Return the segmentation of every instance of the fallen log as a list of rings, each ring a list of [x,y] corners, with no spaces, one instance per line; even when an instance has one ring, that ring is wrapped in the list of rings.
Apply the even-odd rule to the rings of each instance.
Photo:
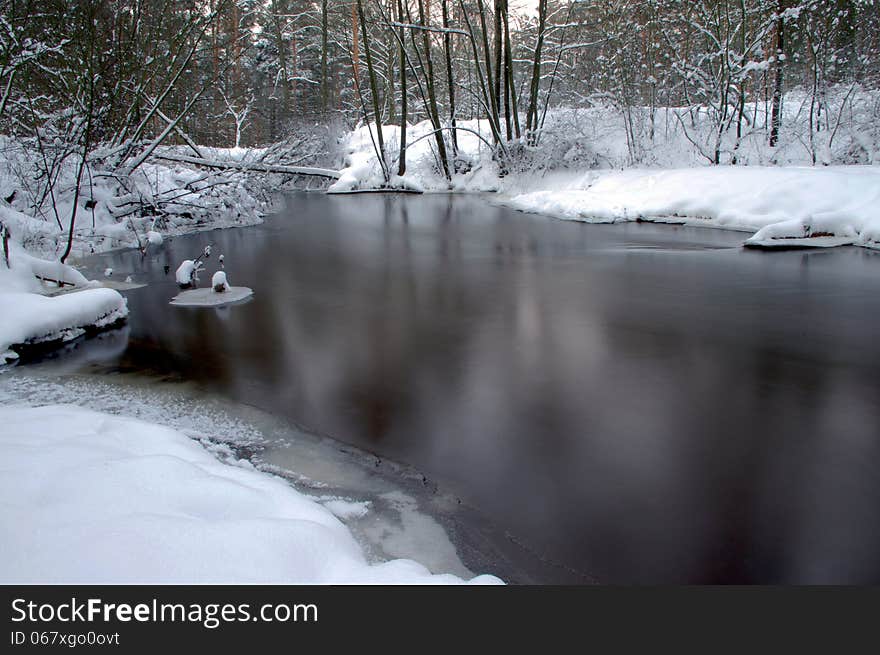
[[[377,194],[421,194],[425,192],[417,189],[405,188],[396,188],[390,187],[388,188],[378,188],[356,189],[337,191],[328,191],[328,195],[364,194],[370,193]]]
[[[341,175],[336,171],[323,168],[291,166],[276,164],[267,164],[260,162],[242,162],[214,160],[184,155],[152,154],[152,159],[188,164],[210,168],[227,169],[298,175],[314,176],[338,179]]]

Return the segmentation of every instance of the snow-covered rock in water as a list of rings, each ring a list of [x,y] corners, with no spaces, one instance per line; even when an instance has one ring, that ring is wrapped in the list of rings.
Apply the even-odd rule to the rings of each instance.
[[[212,277],[211,285],[214,292],[221,293],[228,291],[230,287],[229,286],[226,275],[224,271],[217,271]]]
[[[104,275],[105,277],[109,277],[112,276],[113,272],[113,269],[109,267],[104,270]]]
[[[291,584],[404,583],[452,584],[464,581],[452,575],[434,575],[422,565],[407,559],[370,565],[348,528],[327,509],[295,490],[283,479],[259,472],[250,466],[223,464],[198,443],[172,429],[71,406],[26,407],[0,406],[0,440],[4,473],[0,478],[0,540],[4,550],[0,562],[0,584],[106,584],[271,583]],[[500,583],[494,576],[477,576],[470,583]]]
[[[176,271],[175,278],[178,284],[183,287],[187,287],[193,285],[198,272],[202,267],[201,262],[190,260],[184,260],[179,266]]]
[[[155,246],[161,245],[163,243],[163,239],[162,235],[158,232],[153,230],[149,230],[146,235],[148,243]]]

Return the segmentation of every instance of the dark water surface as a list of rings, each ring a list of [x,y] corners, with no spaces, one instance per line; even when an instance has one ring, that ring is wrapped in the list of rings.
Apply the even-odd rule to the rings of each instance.
[[[298,425],[414,467],[495,521],[519,544],[562,571],[551,581],[654,582],[880,582],[880,254],[858,249],[769,253],[742,251],[743,234],[656,225],[593,226],[526,215],[490,205],[480,196],[300,195],[289,197],[286,209],[260,227],[209,232],[175,239],[143,261],[137,252],[113,253],[92,264],[153,284],[127,293],[131,310],[129,343],[110,368],[190,379],[211,391],[286,417]],[[205,284],[223,252],[230,282],[254,288],[252,302],[219,310],[169,307],[176,265],[214,243]]]

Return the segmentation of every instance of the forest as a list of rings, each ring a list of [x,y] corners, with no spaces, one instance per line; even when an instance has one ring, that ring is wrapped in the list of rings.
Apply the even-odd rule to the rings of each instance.
[[[255,146],[319,130],[340,131],[363,121],[397,125],[427,120],[434,126],[440,167],[455,169],[456,120],[487,118],[493,146],[506,157],[539,145],[548,109],[608,106],[624,121],[630,163],[642,163],[659,130],[678,128],[711,163],[736,163],[739,142],[758,131],[772,148],[785,128],[782,103],[797,91],[798,119],[807,122],[812,159],[822,160],[819,134],[835,132],[866,111],[876,118],[879,104],[873,93],[880,84],[880,7],[872,0],[625,0],[517,2],[480,0],[358,0],[354,2],[254,0],[3,0],[0,18],[0,133],[29,141],[51,160],[65,156],[128,162],[131,169],[159,143],[195,143],[208,146]],[[851,161],[862,161],[872,152],[850,152]],[[694,129],[698,122],[711,126],[707,133]]]
[[[219,0],[3,0],[0,28],[0,190],[12,208],[38,222],[7,215],[5,223],[27,245],[55,228],[56,253],[66,260],[79,239],[94,251],[100,223],[122,224],[142,247],[146,233],[164,221],[234,210],[236,219],[269,203],[265,174],[279,174],[268,187],[320,185],[328,177],[298,176],[304,166],[336,170],[348,164],[342,142],[357,126],[369,125],[369,152],[378,172],[366,181],[362,172],[347,177],[344,186],[405,186],[408,152],[429,150],[429,171],[452,189],[454,177],[482,168],[487,152],[497,179],[513,172],[714,165],[875,164],[880,150],[880,7],[872,0],[631,0],[510,2],[481,0],[357,0],[350,2]],[[257,181],[228,159],[250,148],[248,171],[263,173]],[[203,173],[174,173],[168,167],[206,165]],[[82,214],[90,216],[90,234],[83,234]]]

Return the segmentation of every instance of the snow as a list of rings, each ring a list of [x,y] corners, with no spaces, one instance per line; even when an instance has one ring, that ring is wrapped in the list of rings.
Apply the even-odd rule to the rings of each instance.
[[[126,301],[117,291],[106,288],[85,288],[53,297],[42,295],[48,288],[37,281],[36,274],[58,280],[75,280],[82,287],[90,286],[88,281],[74,269],[56,262],[48,262],[31,257],[15,243],[10,241],[10,269],[0,259],[0,313],[3,317],[0,323],[0,364],[19,358],[13,347],[56,341],[69,341],[82,335],[88,329],[105,327],[125,318],[128,313]]]
[[[794,245],[793,238],[802,246],[824,247],[854,244],[869,245],[876,243],[880,220],[875,208],[880,205],[880,168],[871,166],[807,167],[746,167],[720,166],[659,171],[648,169],[590,172],[556,188],[532,191],[510,196],[504,203],[517,209],[573,220],[602,223],[639,220],[684,223],[755,232],[745,243],[772,245],[776,240],[787,246]]]
[[[128,247],[158,246],[169,236],[201,230],[260,223],[271,206],[265,176],[252,179],[237,173],[202,171],[182,164],[147,161],[130,176],[120,180],[116,175],[95,175],[82,187],[77,203],[72,255],[75,259],[93,253]],[[66,246],[70,219],[73,214],[77,159],[71,156],[59,168],[54,195],[42,194],[40,185],[34,182],[41,174],[43,164],[38,150],[29,142],[0,135],[0,186],[4,191],[4,197],[12,197],[11,205],[0,200],[0,221],[8,227],[14,237],[33,252],[50,259],[57,258]],[[229,150],[205,148],[205,152],[220,158],[242,158]],[[189,152],[186,147],[169,146],[157,148],[157,153]],[[251,149],[247,156],[258,156],[261,150]],[[102,152],[95,151],[92,158],[100,161]]]
[[[247,287],[228,287],[226,291],[221,293],[215,292],[213,288],[202,288],[183,291],[174,297],[170,302],[171,305],[180,306],[205,307],[215,307],[240,302],[249,298],[253,295],[253,290]]]
[[[101,280],[101,286],[106,288],[113,289],[120,291],[125,291],[145,287],[146,283],[135,282],[130,274],[122,281],[110,279]]]
[[[362,518],[369,512],[370,504],[368,501],[352,501],[335,498],[331,498],[327,500],[321,500],[321,504],[337,517],[344,521],[353,519]]]
[[[192,284],[198,272],[202,267],[201,262],[190,260],[184,260],[176,270],[175,277],[177,283],[182,286],[188,286]]]
[[[499,201],[521,210],[586,222],[646,221],[687,224],[751,232],[747,245],[769,247],[829,247],[852,244],[880,248],[880,171],[874,125],[869,121],[876,96],[860,90],[852,125],[841,131],[834,143],[824,144],[818,163],[863,161],[859,164],[812,166],[810,144],[831,137],[824,133],[810,137],[803,115],[804,98],[793,92],[785,97],[784,131],[777,148],[769,148],[762,132],[748,133],[739,144],[721,143],[722,165],[708,165],[713,136],[707,112],[690,113],[686,107],[655,110],[651,139],[640,134],[638,144],[630,143],[619,110],[599,102],[585,109],[551,109],[537,149],[517,141],[510,145],[518,154],[504,176],[488,144],[492,139],[486,120],[458,120],[458,159],[466,165],[447,182],[439,172],[431,123],[427,121],[408,126],[407,171],[403,177],[394,176],[385,184],[375,151],[376,125],[360,125],[344,138],[345,160],[339,179],[328,191],[338,193],[387,187],[440,191],[497,191]],[[383,126],[390,171],[396,171],[399,127]],[[644,121],[648,109],[635,109],[636,120]],[[731,165],[735,153],[738,164]]]
[[[212,277],[211,284],[212,290],[217,293],[222,293],[228,291],[230,287],[227,280],[227,277],[224,271],[216,271]]]
[[[325,506],[345,523],[372,564],[398,558],[416,560],[436,573],[449,573],[469,580],[475,574],[461,561],[454,534],[439,517],[446,513],[438,508],[457,506],[455,499],[425,486],[422,472],[385,461],[378,469],[374,455],[348,447],[341,449],[336,441],[295,429],[287,420],[224,397],[210,394],[194,385],[118,376],[80,375],[84,364],[118,357],[125,349],[127,337],[124,328],[94,338],[61,357],[0,377],[0,406],[17,403],[47,405],[66,404],[163,425],[194,439],[221,461],[240,466],[251,466],[291,481],[295,488]],[[250,453],[247,460],[239,460],[241,448]]]
[[[129,583],[277,583],[287,584],[406,583],[462,583],[453,575],[434,575],[415,561],[397,560],[370,565],[349,530],[327,509],[303,495],[281,479],[244,466],[224,464],[196,442],[174,430],[141,421],[108,415],[77,407],[60,405],[36,408],[17,406],[0,406],[0,447],[3,453],[0,481],[0,535],[5,551],[0,561],[0,580],[4,583],[124,584]],[[476,576],[470,583],[499,583],[494,576]]]

